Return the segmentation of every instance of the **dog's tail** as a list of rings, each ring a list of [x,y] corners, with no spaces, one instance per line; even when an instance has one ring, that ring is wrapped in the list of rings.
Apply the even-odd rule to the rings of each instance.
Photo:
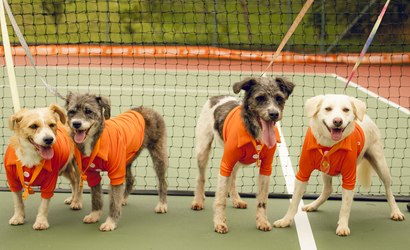
[[[359,163],[358,165],[357,172],[357,177],[359,181],[359,182],[364,190],[367,191],[369,190],[371,185],[372,172],[372,167],[370,163],[367,159],[363,158]]]

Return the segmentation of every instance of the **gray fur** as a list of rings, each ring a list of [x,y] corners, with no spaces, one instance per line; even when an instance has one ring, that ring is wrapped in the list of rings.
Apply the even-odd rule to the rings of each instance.
[[[240,105],[240,102],[234,101],[229,101],[224,104],[217,107],[214,112],[214,120],[215,118],[214,128],[218,133],[221,138],[223,138],[223,129],[225,120],[227,116],[230,112],[232,110],[239,105]]]
[[[131,109],[141,114],[145,121],[145,130],[144,139],[141,147],[131,162],[126,167],[126,182],[124,191],[123,185],[115,186],[111,186],[110,207],[109,216],[116,224],[121,214],[121,204],[125,205],[127,198],[132,190],[134,182],[134,177],[131,170],[132,163],[140,154],[142,150],[147,149],[151,156],[156,174],[157,174],[159,186],[159,202],[155,210],[158,214],[167,212],[167,188],[166,175],[168,167],[168,154],[166,140],[166,125],[161,115],[152,109],[144,107],[139,107]],[[109,101],[106,97],[98,96],[91,94],[78,94],[70,93],[67,98],[66,105],[68,112],[69,125],[72,131],[70,136],[74,137],[74,133],[75,129],[71,121],[75,119],[91,123],[96,129],[90,129],[88,137],[92,137],[91,145],[91,149],[93,149],[104,128],[104,121],[110,117],[110,110]],[[92,188],[92,211],[98,211],[102,209],[101,190],[101,185]],[[85,155],[85,148],[83,144],[76,144],[80,151]]]

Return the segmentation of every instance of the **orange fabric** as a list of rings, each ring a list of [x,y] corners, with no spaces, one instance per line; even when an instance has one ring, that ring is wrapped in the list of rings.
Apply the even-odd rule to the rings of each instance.
[[[355,122],[355,130],[347,137],[342,141],[330,148],[324,147],[318,144],[310,128],[308,128],[304,141],[299,163],[299,170],[296,176],[297,179],[303,182],[307,182],[308,181],[313,170],[317,169],[318,170],[324,172],[332,176],[342,175],[342,188],[349,190],[353,190],[356,183],[356,162],[365,144],[365,137],[362,128]]]
[[[100,172],[104,171],[107,172],[110,179],[110,184],[114,186],[123,184],[125,180],[126,170],[126,165],[131,162],[142,145],[144,137],[145,125],[145,121],[141,114],[135,111],[130,110],[114,118],[105,121],[105,127],[91,155],[97,151],[95,158],[81,156],[81,162],[76,156],[77,164],[79,167],[80,171],[84,171],[87,178],[88,185],[91,187],[98,185],[101,180]]]
[[[70,154],[70,150],[73,146],[73,143],[60,123],[57,127],[56,142],[53,146],[54,154],[53,158],[49,160],[45,160],[44,163],[43,168],[30,186],[39,186],[41,193],[41,197],[45,199],[49,199],[53,196],[59,172],[66,163]],[[4,163],[9,187],[12,192],[22,191],[23,187],[18,174],[17,167],[16,167],[18,159],[15,153],[15,149],[9,144],[4,157]],[[22,166],[25,183],[29,183],[34,174],[36,167],[30,167]]]
[[[272,167],[273,157],[276,149],[276,145],[270,149],[266,146],[255,140],[247,131],[241,117],[241,106],[238,106],[229,113],[225,120],[223,129],[224,151],[220,167],[220,174],[227,177],[230,176],[235,165],[238,162],[248,165],[256,162],[258,153],[256,148],[259,144],[261,148],[259,155],[261,161],[259,173],[262,175],[271,175],[272,171]],[[275,126],[275,133],[278,144],[280,142],[279,132]]]

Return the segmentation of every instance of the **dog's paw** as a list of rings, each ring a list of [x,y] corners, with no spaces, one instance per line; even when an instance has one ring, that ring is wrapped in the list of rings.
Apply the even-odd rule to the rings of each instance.
[[[81,210],[82,208],[82,202],[78,201],[73,202],[75,201],[71,202],[70,207],[72,210]]]
[[[158,203],[155,208],[156,209],[154,209],[156,213],[162,213],[160,214],[167,213],[167,205],[166,203],[158,202]]]
[[[46,218],[37,218],[34,224],[33,225],[33,229],[38,230],[45,230],[49,228],[49,224]]]
[[[126,206],[128,203],[128,196],[126,199],[125,196],[122,200],[121,204],[122,206]]]
[[[216,224],[215,227],[215,232],[222,234],[224,234],[228,233],[229,229],[228,231],[228,227],[226,223],[219,223],[221,224]]]
[[[274,227],[279,228],[289,227],[291,225],[292,221],[292,220],[286,218],[282,218],[282,219],[275,221],[273,224]]]
[[[270,231],[272,230],[272,226],[270,222],[268,220],[264,220],[260,219],[256,221],[256,225],[257,229],[258,229],[262,231]]]
[[[317,211],[318,207],[311,204],[308,204],[302,207],[302,211],[309,212]]]
[[[98,222],[101,216],[102,212],[103,211],[92,211],[91,213],[83,218],[83,222],[89,224]]]
[[[392,212],[392,214],[390,216],[391,219],[395,221],[401,221],[405,220],[405,215],[399,211],[394,211],[396,212]]]
[[[244,201],[240,199],[236,199],[238,200],[234,200],[233,203],[233,207],[235,208],[242,209],[246,209],[247,207],[247,202]]]
[[[191,205],[191,209],[193,210],[200,211],[198,210],[203,210],[204,208],[204,206],[203,201],[199,202],[195,200],[193,201],[192,201]]]
[[[11,225],[21,225],[25,223],[25,219],[24,216],[20,215],[14,215],[12,216],[14,217],[10,218],[9,223]]]
[[[64,204],[69,205],[72,203],[73,197],[71,196],[69,197],[64,200]]]
[[[346,236],[350,235],[350,230],[348,226],[340,225],[339,224],[336,230],[336,234],[339,236]]]
[[[99,229],[101,230],[99,231],[105,231],[103,232],[111,231],[115,230],[117,226],[117,225],[109,216],[106,221],[102,224],[101,225]]]

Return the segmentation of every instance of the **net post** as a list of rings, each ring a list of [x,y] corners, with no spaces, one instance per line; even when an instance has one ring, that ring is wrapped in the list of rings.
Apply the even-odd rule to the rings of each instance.
[[[4,50],[4,54],[9,82],[14,109],[14,113],[20,110],[20,104],[17,86],[16,82],[16,78],[14,68],[14,64],[11,51],[11,47],[9,37],[6,20],[5,16],[4,3],[5,0],[1,0],[0,7],[0,18],[2,37]]]

